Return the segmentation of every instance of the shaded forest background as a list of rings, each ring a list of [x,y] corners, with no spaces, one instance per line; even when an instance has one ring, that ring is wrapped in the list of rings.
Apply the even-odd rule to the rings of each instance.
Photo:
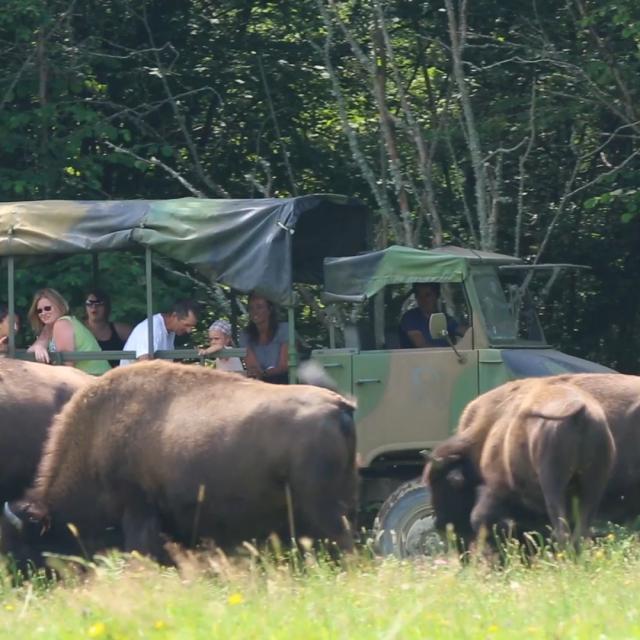
[[[556,0],[386,0],[287,0],[4,0],[0,20],[0,200],[170,198],[186,196],[248,198],[327,192],[350,194],[368,203],[376,214],[375,247],[396,243],[425,248],[450,243],[520,255],[529,261],[589,264],[591,271],[562,277],[542,304],[549,341],[567,351],[628,372],[640,372],[640,294],[635,282],[640,272],[640,195],[636,188],[640,147],[640,7],[636,1]],[[52,283],[78,304],[91,267],[80,258],[23,267],[17,274],[18,304],[24,310],[35,287]],[[101,261],[103,285],[112,290],[119,316],[133,321],[144,305],[142,259],[111,255]],[[167,265],[158,272],[157,292],[160,298],[195,292],[211,299],[213,312],[227,304],[220,293],[177,275]]]

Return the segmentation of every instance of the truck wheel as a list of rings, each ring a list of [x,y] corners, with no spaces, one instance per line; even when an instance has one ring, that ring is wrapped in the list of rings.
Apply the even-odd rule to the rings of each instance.
[[[394,555],[399,558],[435,554],[445,550],[445,542],[436,530],[429,490],[418,478],[401,484],[384,502],[375,521],[374,528],[374,549],[382,555]]]

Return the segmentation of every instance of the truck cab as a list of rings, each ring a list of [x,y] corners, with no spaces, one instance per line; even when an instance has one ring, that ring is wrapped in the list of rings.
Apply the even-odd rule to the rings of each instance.
[[[363,522],[368,523],[367,514],[375,514],[384,502],[382,514],[396,493],[406,496],[407,483],[415,485],[429,451],[454,432],[459,416],[467,403],[486,391],[514,378],[553,375],[568,372],[611,372],[605,367],[558,352],[547,343],[534,306],[533,282],[542,277],[548,285],[561,269],[576,265],[544,265],[532,267],[511,256],[447,246],[427,251],[395,246],[352,257],[326,259],[324,263],[324,299],[329,305],[333,324],[328,347],[314,350],[311,357],[320,362],[334,379],[340,391],[358,399],[356,419],[362,478]],[[441,326],[455,327],[454,335],[441,336],[437,347],[411,348],[401,334],[401,317],[415,303],[411,285],[418,283],[436,283],[440,291],[438,314]],[[419,485],[417,490],[428,506],[427,489]]]

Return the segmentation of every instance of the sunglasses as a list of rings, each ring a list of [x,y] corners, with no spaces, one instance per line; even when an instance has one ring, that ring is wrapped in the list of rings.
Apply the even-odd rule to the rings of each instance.
[[[41,315],[42,313],[49,312],[51,311],[53,307],[50,305],[46,305],[41,308],[37,308],[36,310],[38,315]]]
[[[85,305],[90,307],[103,305],[105,303],[101,300],[93,300],[89,299],[85,301]]]

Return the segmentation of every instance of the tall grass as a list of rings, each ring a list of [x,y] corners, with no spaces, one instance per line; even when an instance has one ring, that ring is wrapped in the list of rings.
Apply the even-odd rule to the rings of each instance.
[[[0,574],[0,637],[39,638],[303,638],[307,639],[370,638],[627,638],[640,637],[640,546],[635,535],[612,534],[588,547],[577,559],[545,551],[523,564],[516,549],[508,547],[504,560],[497,565],[478,554],[462,565],[454,555],[410,561],[376,558],[365,551],[336,565],[320,553],[292,558],[259,553],[249,547],[246,557],[229,558],[215,553],[181,555],[177,569],[162,568],[142,558],[115,554],[99,558],[79,574],[68,567],[64,578],[54,583],[41,576],[16,587],[7,570]]]

